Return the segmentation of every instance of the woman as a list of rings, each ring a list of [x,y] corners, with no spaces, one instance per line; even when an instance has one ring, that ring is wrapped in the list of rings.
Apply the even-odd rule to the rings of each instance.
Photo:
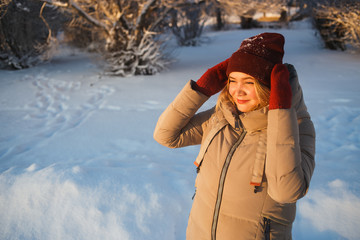
[[[294,66],[282,64],[284,41],[284,36],[276,33],[263,33],[243,41],[239,49],[228,59],[211,68],[196,82],[190,81],[161,115],[155,128],[154,137],[159,143],[172,148],[201,144],[200,152],[195,162],[199,171],[195,182],[196,193],[189,218],[186,236],[188,240],[215,239],[221,240],[258,239],[291,239],[291,231],[296,209],[296,201],[306,194],[314,168],[315,142],[315,131],[304,101],[302,92]],[[195,113],[209,97],[221,91],[215,108],[199,113]]]

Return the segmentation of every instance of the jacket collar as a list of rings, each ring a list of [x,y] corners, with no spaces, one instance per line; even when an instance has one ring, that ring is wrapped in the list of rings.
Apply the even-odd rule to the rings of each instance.
[[[267,121],[268,107],[266,107],[253,111],[246,113],[241,113],[239,114],[235,107],[231,102],[222,100],[224,101],[219,100],[219,108],[224,116],[224,117],[234,129],[239,129],[239,127],[244,129],[248,132],[252,132],[267,128]]]
[[[267,128],[267,120],[268,110],[268,106],[257,110],[245,113],[240,113],[239,117],[244,127],[247,131],[248,132],[252,132],[260,130]]]

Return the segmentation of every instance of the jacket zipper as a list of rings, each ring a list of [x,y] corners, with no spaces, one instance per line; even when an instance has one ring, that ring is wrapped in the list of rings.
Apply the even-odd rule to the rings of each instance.
[[[264,218],[264,234],[265,240],[270,240],[270,226],[271,220],[265,217]]]
[[[229,167],[232,157],[236,149],[240,144],[243,140],[247,132],[244,129],[242,133],[241,133],[239,138],[232,147],[229,152],[225,160],[221,173],[219,181],[219,185],[218,190],[216,202],[214,212],[212,225],[211,234],[211,238],[212,240],[216,240],[216,233],[218,222],[220,207],[222,199],[223,190],[227,171]]]

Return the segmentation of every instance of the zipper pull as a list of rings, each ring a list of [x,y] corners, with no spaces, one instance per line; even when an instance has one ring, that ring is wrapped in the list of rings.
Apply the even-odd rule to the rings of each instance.
[[[194,200],[196,193],[196,188],[193,196],[192,195],[192,200]]]
[[[239,124],[237,120],[235,122],[235,130],[239,130]]]
[[[240,131],[240,121],[241,120],[237,119],[235,121],[235,130]]]

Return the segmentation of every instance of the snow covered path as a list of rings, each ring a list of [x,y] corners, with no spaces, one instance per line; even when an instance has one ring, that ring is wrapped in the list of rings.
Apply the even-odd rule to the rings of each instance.
[[[141,240],[164,239],[184,239],[188,214],[191,208],[195,173],[193,162],[199,147],[172,150],[161,146],[153,140],[152,133],[158,117],[189,79],[197,79],[207,68],[228,57],[239,45],[244,38],[257,34],[260,30],[208,33],[213,42],[198,48],[183,48],[176,51],[178,60],[169,70],[155,76],[124,78],[112,78],[100,76],[100,70],[86,54],[70,54],[63,52],[49,64],[15,72],[0,70],[0,239],[130,239]],[[294,64],[298,71],[305,97],[317,131],[317,165],[309,193],[298,205],[298,212],[293,232],[295,240],[306,239],[358,239],[360,207],[360,55],[323,50],[311,30],[301,28],[296,30],[279,30],[287,38],[285,61]],[[217,100],[213,97],[205,104],[204,108],[212,106]]]

